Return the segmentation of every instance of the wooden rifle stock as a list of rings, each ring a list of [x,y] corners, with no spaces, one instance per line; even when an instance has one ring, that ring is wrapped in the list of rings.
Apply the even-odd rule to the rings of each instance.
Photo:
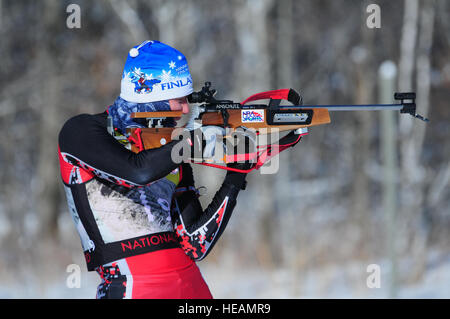
[[[261,109],[260,111],[264,112],[264,122],[242,122],[242,109],[232,109],[227,111],[228,115],[228,128],[234,130],[241,127],[255,130],[259,134],[269,134],[276,130],[279,132],[290,131],[302,128],[331,123],[328,109],[320,109],[314,110],[310,124],[298,124],[276,125],[267,123],[268,113],[268,109]],[[128,130],[131,134],[131,139],[142,141],[143,149],[150,149],[160,147],[164,145],[172,140],[171,135],[176,128],[172,127],[150,127],[146,128],[132,128]],[[200,113],[201,126],[216,126],[225,127],[223,116],[221,111],[209,111]],[[147,112],[133,113],[131,118],[144,118],[151,122],[157,119],[172,117],[176,118],[182,116],[181,112],[170,111],[168,112]],[[139,147],[134,143],[130,148],[136,153],[140,151]],[[286,108],[282,110],[294,110]]]

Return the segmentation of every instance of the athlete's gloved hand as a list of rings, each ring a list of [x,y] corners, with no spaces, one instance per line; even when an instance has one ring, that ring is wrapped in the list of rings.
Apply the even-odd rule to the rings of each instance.
[[[244,130],[240,129],[242,130],[237,130],[231,134],[232,143],[227,143],[227,161],[228,159],[227,167],[228,167],[240,170],[248,170],[252,168],[256,160],[256,133],[252,130]]]
[[[281,145],[286,145],[290,147],[293,147],[298,144],[301,139],[301,136],[306,135],[308,131],[307,128],[300,128],[302,129],[295,130],[290,132],[282,138],[279,140],[278,144]]]
[[[228,170],[226,174],[224,183],[226,183],[231,184],[239,189],[245,189],[247,184],[246,179],[247,173],[238,172],[236,171]],[[242,163],[237,162],[233,163],[229,163],[228,162],[227,167],[236,169],[241,170],[247,170],[252,168],[254,164],[251,163],[247,161]]]

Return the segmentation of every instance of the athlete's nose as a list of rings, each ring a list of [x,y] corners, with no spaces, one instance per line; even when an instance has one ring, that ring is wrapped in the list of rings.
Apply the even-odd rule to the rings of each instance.
[[[181,103],[182,105],[182,113],[185,114],[189,113],[189,105],[187,101]]]

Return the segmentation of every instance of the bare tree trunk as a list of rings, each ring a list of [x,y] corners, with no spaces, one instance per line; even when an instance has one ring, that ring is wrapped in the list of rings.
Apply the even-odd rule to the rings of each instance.
[[[402,33],[400,47],[399,74],[398,81],[398,87],[400,92],[409,91],[413,91],[413,80],[414,62],[418,14],[419,5],[418,0],[404,0],[404,11]],[[410,188],[406,186],[409,180],[408,173],[413,167],[410,159],[408,159],[408,149],[406,146],[408,142],[408,136],[411,130],[411,118],[405,117],[399,117],[400,156],[400,172],[399,195],[399,210],[398,219],[399,233],[397,242],[398,246],[397,250],[400,254],[406,251],[409,242],[408,233],[408,223],[411,219],[409,217],[411,212],[407,210],[410,206],[405,204],[412,199],[408,196]]]
[[[395,119],[396,115],[392,112],[380,112],[381,126],[381,148],[383,171],[383,207],[385,218],[385,240],[384,245],[390,266],[388,285],[389,292],[388,298],[397,298],[397,253],[396,249],[397,209],[397,189],[398,171],[396,137],[397,137],[397,127]],[[395,64],[391,61],[384,61],[379,69],[379,103],[384,103],[386,104],[393,103],[392,93],[396,88],[396,81],[397,69]]]
[[[236,27],[236,34],[239,51],[236,54],[238,55],[236,69],[240,71],[233,88],[234,95],[242,99],[256,92],[267,90],[270,86],[270,77],[272,76],[268,51],[268,41],[267,18],[268,12],[273,4],[273,0],[247,1],[239,1],[239,5],[235,5],[233,9],[233,17]],[[256,253],[260,263],[270,267],[276,258],[273,257],[274,252],[270,239],[274,238],[272,233],[273,229],[273,217],[275,213],[275,209],[273,199],[273,189],[271,186],[273,179],[273,175],[258,175],[256,176],[249,176],[249,183],[253,183],[252,188],[258,200],[251,200],[255,203],[259,203],[259,207],[254,209],[259,209],[262,215],[259,220],[262,231],[258,236],[258,242],[263,243],[255,247]],[[269,180],[265,183],[254,183],[259,179]]]
[[[418,0],[404,0],[404,15],[402,33],[400,52],[399,75],[399,82],[398,87],[401,92],[410,91],[414,91],[414,85],[413,80],[415,61],[416,40],[418,29],[418,19],[419,5]],[[412,142],[411,135],[413,123],[409,117],[400,117],[399,122],[399,126],[402,144],[400,144],[402,159],[402,168],[403,170],[402,177],[410,181],[413,175],[415,174],[413,170],[416,166],[416,165],[412,151]],[[409,198],[402,198],[402,202],[407,202]],[[407,174],[409,170],[411,174]]]
[[[173,1],[157,1],[156,11],[155,15],[159,31],[160,38],[159,40],[165,43],[171,44],[175,46],[179,38],[181,38],[180,34],[176,32],[177,28],[175,24],[178,22],[176,18],[179,10],[178,6],[179,2]]]
[[[366,227],[371,223],[367,221],[371,218],[369,211],[370,205],[370,183],[366,170],[367,164],[371,162],[373,158],[370,145],[371,141],[371,133],[373,129],[376,115],[370,112],[356,112],[355,116],[357,120],[355,139],[355,145],[353,145],[353,152],[354,181],[352,187],[352,219],[362,231],[360,232],[368,237],[363,238],[358,238],[359,245],[366,242],[370,242],[370,237],[371,229]],[[354,74],[356,81],[356,88],[354,96],[354,100],[356,104],[365,104],[374,99],[375,76],[372,67],[372,59],[374,32],[372,29],[367,28],[365,23],[361,23],[361,45],[356,47],[352,50],[351,57],[354,64]],[[361,254],[369,250],[367,249],[360,249]],[[367,4],[363,3],[361,8],[365,8]]]
[[[203,22],[199,20],[202,18],[201,12],[204,10],[200,1],[176,1],[154,0],[150,2],[151,10],[155,12],[154,15],[158,29],[159,40],[175,47],[184,53],[190,53],[184,50],[192,50],[193,44],[197,41],[201,41],[195,31],[196,25]],[[203,56],[199,58],[195,55],[189,56],[188,60],[191,67],[195,65],[194,69],[202,69],[205,62],[205,57],[200,53],[198,54]]]
[[[240,70],[240,75],[236,80],[234,90],[237,95],[242,98],[259,91],[266,90],[270,85],[270,77],[272,76],[270,68],[270,60],[268,52],[267,25],[267,15],[268,11],[272,5],[273,0],[268,0],[254,1],[247,0],[239,2],[241,5],[235,5],[234,16],[237,27],[240,59],[237,59],[238,63],[237,69]],[[250,87],[252,92],[247,91]]]
[[[417,67],[417,112],[425,117],[429,114],[430,102],[431,74],[431,61],[430,61],[433,39],[435,15],[435,0],[430,0],[425,2],[421,11],[420,20],[420,28],[418,48],[418,55],[416,63]],[[422,152],[425,134],[427,126],[426,124],[419,121],[415,121],[414,124],[416,124],[414,130],[415,137],[414,139],[416,147],[416,156],[419,157]]]
[[[414,60],[416,43],[418,14],[419,6],[418,0],[404,0],[404,12],[402,32],[400,47],[399,80],[398,86],[400,91],[407,91],[413,89],[413,82]],[[402,126],[406,127],[409,125],[409,121],[402,121],[405,122]],[[406,128],[401,129],[405,130]]]
[[[417,212],[416,216],[417,220],[414,224],[417,228],[415,232],[416,234],[413,241],[413,248],[417,255],[417,263],[413,269],[413,274],[415,279],[419,279],[423,274],[426,266],[426,252],[428,240],[428,224],[424,223],[424,208],[425,199],[424,195],[426,184],[426,171],[420,161],[423,148],[423,145],[427,124],[421,121],[414,121],[412,138],[407,145],[408,149],[408,154],[413,156],[414,168],[419,175],[412,181],[411,188],[413,192],[415,201],[413,203]],[[423,2],[420,14],[420,27],[418,43],[418,53],[416,62],[417,74],[417,112],[426,117],[429,111],[430,103],[431,71],[431,63],[430,59],[433,37],[435,4],[434,0]]]
[[[127,28],[133,40],[132,42],[136,45],[148,39],[149,35],[144,25],[136,11],[136,10],[133,6],[134,2],[131,3],[126,1],[115,0],[105,1],[110,4],[116,14],[122,22]]]
[[[425,266],[427,233],[426,226],[423,222],[424,189],[426,181],[425,176],[426,172],[420,163],[420,158],[425,131],[425,123],[414,121],[407,117],[400,117],[399,124],[400,128],[401,172],[400,210],[402,220],[399,224],[404,228],[400,232],[400,236],[403,240],[400,250],[409,252],[416,262],[410,273],[409,279],[416,280],[422,275]],[[399,78],[399,87],[401,91],[409,91],[414,89],[413,81],[414,77],[414,66],[417,70],[416,79],[418,98],[417,103],[419,111],[427,115],[429,106],[430,74],[430,52],[432,44],[432,39],[434,20],[434,1],[424,1],[420,10],[418,0],[408,0],[404,2],[405,6],[404,21],[402,33]],[[418,55],[415,59],[417,33],[418,35]]]
[[[284,243],[281,247],[282,259],[283,264],[291,270],[293,283],[298,280],[296,274],[299,236],[298,229],[298,220],[299,208],[293,196],[292,181],[292,151],[290,150],[278,155],[279,163],[279,171],[273,176],[274,184],[272,182],[275,205],[275,209],[279,217],[277,223],[280,230],[280,241]],[[275,54],[276,60],[276,70],[275,70],[277,82],[276,88],[289,88],[293,86],[293,59],[293,4],[292,0],[282,0],[276,2],[277,35],[276,50]],[[292,294],[297,295],[297,284],[292,285]]]
[[[56,73],[56,68],[53,57],[50,56],[47,47],[51,40],[49,35],[38,49],[39,54],[36,60],[41,69],[40,76],[47,81],[41,81],[42,87],[42,103],[39,115],[40,128],[38,132],[39,148],[39,153],[37,167],[37,173],[34,197],[36,205],[36,209],[40,223],[40,237],[54,238],[58,234],[57,221],[59,212],[60,194],[60,183],[58,170],[57,145],[57,134],[61,125],[59,113],[60,91],[60,80]],[[50,0],[45,2],[44,29],[49,30],[59,14],[59,3]]]
[[[3,18],[3,2],[4,1],[0,0],[0,29],[2,28]]]

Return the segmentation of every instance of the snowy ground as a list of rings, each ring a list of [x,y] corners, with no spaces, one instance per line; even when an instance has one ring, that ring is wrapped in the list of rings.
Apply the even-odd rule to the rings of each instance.
[[[238,268],[230,264],[221,266],[210,264],[200,265],[204,276],[215,298],[282,298],[286,299],[299,298],[390,298],[389,267],[386,263],[380,261],[380,288],[368,288],[367,279],[373,272],[367,272],[367,264],[351,262],[344,265],[324,267],[310,271],[299,272],[286,269],[281,269],[274,271],[269,271],[262,269],[242,267]],[[450,298],[450,256],[436,252],[429,255],[425,275],[417,282],[397,287],[397,298]],[[409,261],[404,260],[399,262],[399,269],[405,271],[408,267]]]
[[[381,271],[380,276],[380,288],[368,288],[366,281],[369,275],[366,264],[352,262],[344,265],[323,267],[319,269],[300,272],[287,269],[280,269],[272,272],[262,268],[238,267],[231,262],[212,263],[200,262],[199,266],[215,298],[228,298],[232,299],[251,298],[287,299],[300,298],[389,298],[388,266],[382,262],[379,263]],[[20,282],[14,281],[10,278],[3,280],[0,289],[0,298],[66,298],[73,299],[82,298],[89,299],[94,298],[97,284],[101,281],[96,273],[89,273],[81,268],[80,288],[68,288],[66,281],[70,274],[64,269],[59,269],[59,279],[43,282],[42,278],[21,278]],[[398,298],[450,298],[450,257],[436,252],[428,256],[427,268],[424,276],[418,282],[398,287]],[[407,263],[401,261],[398,269],[402,269],[402,263],[406,267]]]
[[[350,260],[345,263],[311,266],[300,269],[287,268],[271,269],[242,263],[233,252],[235,250],[218,249],[204,260],[198,263],[203,275],[215,298],[228,298],[232,299],[251,298],[287,299],[296,298],[390,298],[390,266],[385,260],[375,260],[368,262]],[[0,251],[0,299],[13,298],[37,298],[90,299],[95,298],[96,288],[101,279],[95,272],[87,272],[83,256],[80,252],[79,239],[70,223],[64,223],[66,228],[61,227],[63,235],[58,247],[53,247],[48,243],[35,243],[30,251],[36,254],[9,254],[5,251]],[[397,298],[450,298],[450,254],[444,244],[439,250],[428,248],[424,274],[414,282],[404,283],[398,286]],[[366,285],[369,274],[367,268],[369,264],[378,264],[380,268],[380,288],[370,288]],[[79,265],[80,275],[79,288],[69,288],[67,283],[72,273],[68,272],[67,265]],[[398,260],[398,276],[408,275],[415,262],[411,258]]]

